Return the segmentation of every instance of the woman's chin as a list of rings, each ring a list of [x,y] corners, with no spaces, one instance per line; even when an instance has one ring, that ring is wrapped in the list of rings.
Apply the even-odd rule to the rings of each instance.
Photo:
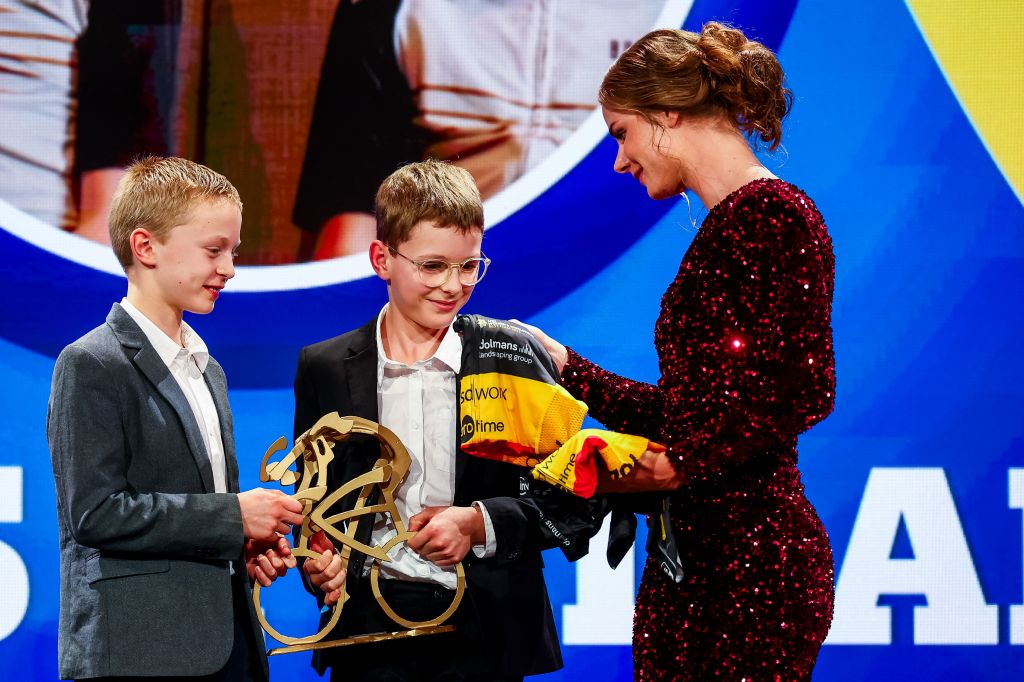
[[[656,200],[660,200],[668,198],[677,197],[685,193],[688,188],[685,184],[681,182],[675,185],[654,185],[646,187],[649,197]]]
[[[671,191],[664,188],[652,187],[648,187],[647,190],[650,198],[656,200],[662,200],[670,197],[677,196],[677,193]]]

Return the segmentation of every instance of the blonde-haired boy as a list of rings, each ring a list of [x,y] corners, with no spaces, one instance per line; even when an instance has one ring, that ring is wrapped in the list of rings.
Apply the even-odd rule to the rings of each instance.
[[[261,633],[249,600],[250,579],[266,584],[296,564],[282,535],[301,520],[301,504],[279,491],[256,489],[240,493],[225,375],[196,332],[182,320],[182,312],[209,313],[234,271],[233,259],[240,240],[242,204],[234,187],[220,174],[185,159],[149,157],[129,166],[114,195],[110,224],[113,247],[128,277],[127,296],[112,307],[104,323],[65,348],[57,359],[48,407],[47,434],[55,479],[60,540],[61,606],[58,645],[61,678],[202,676],[209,680],[267,679],[267,668]]]

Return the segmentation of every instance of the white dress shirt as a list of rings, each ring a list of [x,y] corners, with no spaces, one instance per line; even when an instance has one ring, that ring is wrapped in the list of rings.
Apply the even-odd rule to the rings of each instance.
[[[409,472],[395,493],[395,502],[403,522],[407,527],[409,518],[428,507],[453,505],[456,467],[456,420],[457,398],[456,375],[461,367],[462,341],[450,326],[433,356],[409,365],[387,358],[382,340],[381,325],[387,309],[386,304],[378,318],[376,327],[378,416],[379,422],[394,432],[406,447],[411,459]],[[457,578],[454,568],[441,568],[402,545],[398,545],[389,555],[392,561],[381,564],[382,577],[425,582],[436,582],[450,589],[456,588]],[[485,506],[475,503],[484,517],[486,544],[472,548],[477,557],[493,556],[496,546],[492,525]],[[373,544],[382,545],[395,535],[394,526],[385,518],[379,516],[372,533]]]
[[[119,304],[140,327],[172,375],[186,397],[202,435],[213,473],[215,492],[222,493],[228,492],[226,481],[226,462],[217,409],[203,375],[210,359],[208,348],[201,338],[183,320],[182,325],[182,346],[169,337],[124,297]]]

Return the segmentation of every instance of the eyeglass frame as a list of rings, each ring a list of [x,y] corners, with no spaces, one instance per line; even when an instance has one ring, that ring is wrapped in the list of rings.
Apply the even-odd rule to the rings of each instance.
[[[451,274],[453,269],[459,269],[459,283],[463,286],[474,286],[482,280],[491,262],[491,261],[482,251],[479,257],[471,257],[457,263],[450,263],[446,260],[441,258],[430,258],[417,261],[401,253],[393,246],[388,245],[388,250],[404,259],[414,265],[422,284],[432,289],[442,287],[450,280]],[[448,265],[443,280],[437,284],[431,285],[422,280],[425,276],[422,270],[422,265],[429,262],[442,262]],[[481,261],[483,273],[473,284],[467,284],[461,280],[461,268],[471,261]]]

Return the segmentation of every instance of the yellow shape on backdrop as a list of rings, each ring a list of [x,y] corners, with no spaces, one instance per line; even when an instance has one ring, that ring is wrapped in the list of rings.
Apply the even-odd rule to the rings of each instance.
[[[990,0],[983,2],[949,2],[945,0],[907,0],[907,4],[938,63],[973,125],[1020,201],[1024,202],[1024,135],[1021,130],[1024,114],[1024,0]]]

